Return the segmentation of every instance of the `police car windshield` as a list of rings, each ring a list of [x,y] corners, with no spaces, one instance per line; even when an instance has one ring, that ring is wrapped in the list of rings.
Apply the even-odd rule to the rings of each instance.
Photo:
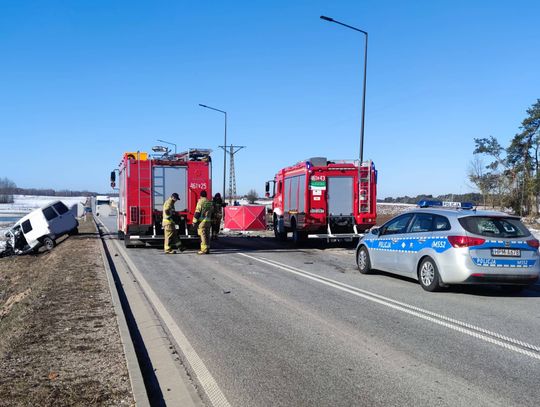
[[[469,216],[465,217],[459,218],[459,222],[466,231],[478,235],[490,237],[518,238],[528,236],[531,234],[526,227],[517,218],[503,217],[481,216]]]

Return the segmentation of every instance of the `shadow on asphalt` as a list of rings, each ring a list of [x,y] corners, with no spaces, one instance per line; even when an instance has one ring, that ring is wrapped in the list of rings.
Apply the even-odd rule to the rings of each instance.
[[[417,285],[419,290],[427,295],[443,295],[446,293],[472,295],[484,297],[500,297],[523,298],[536,298],[540,297],[540,285],[531,286],[518,293],[507,292],[505,289],[500,286],[494,285],[453,285],[449,287],[442,288],[441,291],[430,293],[423,290],[418,282],[414,279],[389,273],[377,270],[373,270],[372,275],[380,275],[385,277],[403,281],[408,283]]]
[[[281,251],[294,252],[310,249],[324,250],[340,248],[343,249],[355,249],[357,243],[353,242],[343,242],[339,243],[333,242],[329,243],[321,240],[309,240],[300,244],[295,244],[291,241],[280,242],[271,237],[249,236],[227,236],[225,237],[220,237],[219,240],[211,242],[211,247],[215,253],[226,253],[243,251],[250,252],[277,252]],[[199,244],[198,242],[191,240],[182,240],[182,244],[188,249],[197,249]],[[137,249],[163,249],[163,243],[136,246]],[[104,233],[103,236],[108,238],[117,239],[117,233]]]

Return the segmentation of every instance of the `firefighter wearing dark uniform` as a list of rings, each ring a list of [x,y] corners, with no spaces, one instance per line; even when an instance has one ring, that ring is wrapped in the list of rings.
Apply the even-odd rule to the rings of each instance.
[[[173,216],[175,212],[175,207],[174,209],[175,202],[179,200],[179,196],[177,193],[173,193],[169,199],[167,199],[163,205],[163,216],[162,225],[164,232],[165,241],[164,242],[164,249],[165,253],[170,254],[176,253],[172,246],[176,244],[180,246],[180,242],[178,238],[178,234],[175,223],[173,219]],[[182,250],[181,246],[179,249]]]
[[[213,199],[214,212],[212,218],[212,231],[211,235],[212,235],[211,239],[217,241],[220,228],[222,218],[223,214],[223,204],[222,199],[220,193],[216,193]]]
[[[199,250],[198,254],[208,254],[210,249],[210,232],[212,219],[213,209],[213,203],[207,199],[207,193],[204,189],[203,191],[201,191],[199,202],[198,200],[194,216],[194,222],[198,223],[198,233],[201,239],[200,252]]]

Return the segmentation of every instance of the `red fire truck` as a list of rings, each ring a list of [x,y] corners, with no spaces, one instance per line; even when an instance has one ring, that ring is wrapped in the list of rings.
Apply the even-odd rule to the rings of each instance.
[[[179,154],[169,154],[167,149],[161,157],[150,157],[146,152],[125,153],[119,166],[118,172],[119,196],[117,225],[119,238],[124,240],[126,247],[163,240],[162,217],[163,204],[175,191],[181,198],[176,202],[175,207],[178,216],[176,222],[180,239],[198,239],[193,220],[196,204],[202,190],[206,190],[211,197],[211,150],[201,149],[191,149]],[[116,171],[112,171],[110,184],[114,185],[116,181]]]
[[[275,237],[279,240],[286,240],[288,232],[292,232],[293,241],[299,242],[307,238],[323,238],[329,240],[353,240],[376,223],[376,196],[377,172],[372,161],[362,162],[351,160],[334,160],[330,161],[323,157],[314,157],[280,170],[272,181],[266,182],[266,192],[269,197],[272,182],[273,200],[272,206]]]

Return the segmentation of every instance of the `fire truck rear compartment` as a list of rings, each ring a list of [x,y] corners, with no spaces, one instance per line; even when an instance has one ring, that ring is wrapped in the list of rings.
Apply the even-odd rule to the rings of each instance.
[[[345,176],[334,176],[327,178],[327,204],[328,208],[327,211],[329,218],[336,217],[349,217],[353,216],[353,205],[354,201],[353,188],[353,177]],[[343,221],[338,223],[344,224]]]

